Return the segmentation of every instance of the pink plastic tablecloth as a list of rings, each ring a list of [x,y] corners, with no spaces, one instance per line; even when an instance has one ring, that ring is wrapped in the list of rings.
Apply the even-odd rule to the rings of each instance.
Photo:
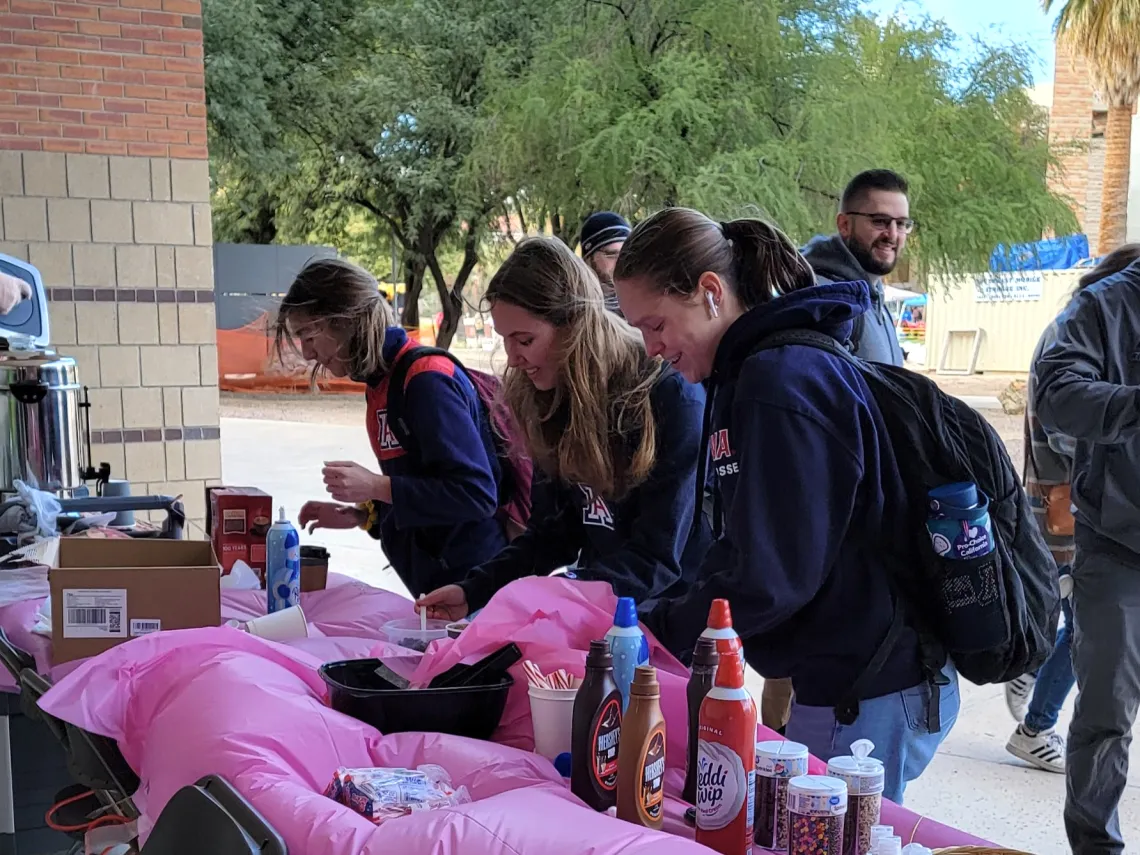
[[[457,855],[461,853],[661,853],[708,852],[685,838],[692,833],[680,821],[683,805],[670,801],[667,827],[674,835],[644,830],[590,811],[572,796],[549,762],[534,754],[525,680],[519,672],[494,744],[435,734],[382,734],[325,706],[325,688],[315,669],[327,658],[324,651],[272,644],[225,627],[158,634],[131,641],[79,666],[43,699],[45,710],[87,729],[116,739],[144,782],[136,799],[147,817],[155,817],[178,788],[210,772],[227,777],[280,832],[293,852],[340,854],[398,852],[414,855]],[[499,594],[457,641],[439,641],[423,656],[415,676],[427,678],[459,661],[470,661],[512,640],[546,671],[562,666],[581,674],[589,639],[601,637],[610,624],[614,599],[607,586],[537,578],[517,581]],[[412,766],[427,762],[441,765],[472,794],[475,803],[450,810],[412,816],[377,827],[320,794],[337,766]],[[675,795],[681,781],[685,724],[683,668],[654,642],[652,655],[660,673],[663,708],[668,725],[669,791]],[[984,842],[887,803],[883,816],[903,837],[933,847]],[[362,605],[346,590],[338,608],[345,614],[326,626],[368,630],[361,622],[411,613],[411,603],[399,598]]]
[[[365,656],[386,638],[381,628],[386,621],[398,616],[406,616],[410,608],[407,599],[387,591],[374,588],[352,578],[335,573],[329,575],[327,589],[302,594],[302,605],[309,623],[310,638],[294,645],[329,660]],[[39,670],[57,681],[75,669],[79,663],[73,662],[56,665],[51,661],[51,639],[31,631],[35,625],[36,614],[46,598],[38,597],[0,606],[0,626],[15,646],[35,656]],[[222,591],[222,620],[247,620],[266,613],[265,591]],[[15,691],[15,685],[7,670],[0,668],[0,691]],[[43,567],[44,585],[46,590],[47,569]]]

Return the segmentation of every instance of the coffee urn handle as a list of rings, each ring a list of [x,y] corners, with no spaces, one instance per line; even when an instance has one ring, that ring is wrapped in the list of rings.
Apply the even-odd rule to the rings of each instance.
[[[29,405],[39,404],[49,392],[49,386],[41,381],[23,381],[10,384],[9,389],[15,399],[22,404]]]

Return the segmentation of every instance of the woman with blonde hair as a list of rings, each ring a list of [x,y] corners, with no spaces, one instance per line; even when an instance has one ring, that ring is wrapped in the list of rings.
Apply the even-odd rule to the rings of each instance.
[[[573,564],[577,579],[609,581],[616,595],[645,600],[691,580],[709,544],[710,534],[703,512],[693,526],[704,394],[701,387],[687,383],[672,367],[647,355],[640,335],[606,308],[601,286],[586,264],[556,239],[530,238],[519,245],[490,281],[486,298],[509,359],[503,394],[521,429],[536,471],[531,522],[526,532],[495,558],[478,566],[463,580],[420,599],[436,616],[457,619],[485,605],[499,588],[522,576],[547,574]]]
[[[415,344],[396,321],[374,278],[361,268],[339,259],[316,259],[301,269],[282,303],[276,319],[277,354],[294,345],[313,366],[314,383],[321,371],[366,384],[366,427],[381,473],[349,461],[327,462],[323,471],[325,486],[335,502],[309,501],[301,510],[299,522],[312,528],[347,529],[359,526],[381,542],[390,564],[413,596],[463,578],[469,568],[498,554],[508,543],[504,522],[498,512],[506,476],[497,454],[490,415],[471,378],[454,360],[429,352],[417,356]],[[390,395],[389,380],[397,374],[403,378],[401,393]],[[402,402],[394,413],[389,398]]]

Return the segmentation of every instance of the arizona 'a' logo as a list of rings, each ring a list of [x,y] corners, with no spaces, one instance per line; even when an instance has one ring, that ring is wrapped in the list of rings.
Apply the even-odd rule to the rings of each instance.
[[[603,498],[597,495],[593,489],[585,485],[578,485],[584,494],[583,511],[583,524],[600,526],[612,530],[613,526],[613,517],[611,512]]]
[[[732,450],[730,446],[728,431],[727,429],[722,429],[715,432],[710,438],[710,453],[713,461],[717,461],[732,456]]]
[[[400,450],[401,446],[389,426],[388,422],[387,411],[383,409],[377,410],[378,440],[380,451]]]

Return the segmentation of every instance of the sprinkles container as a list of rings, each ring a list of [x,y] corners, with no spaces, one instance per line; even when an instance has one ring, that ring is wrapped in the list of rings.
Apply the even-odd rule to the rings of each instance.
[[[882,795],[884,788],[885,774],[883,762],[869,756],[874,747],[871,741],[862,738],[851,745],[852,755],[833,758],[828,764],[827,771],[828,776],[841,780],[846,784],[849,796],[844,833],[843,855],[864,855],[872,850],[872,828],[879,825],[881,814]]]
[[[755,749],[756,798],[755,817],[755,843],[765,849],[783,852],[788,850],[788,787],[790,780],[807,774],[809,751],[805,745],[788,741],[768,741],[757,743]]]
[[[843,781],[831,777],[807,775],[794,778],[789,782],[788,793],[789,831],[788,837],[789,855],[842,855],[844,821],[847,810],[847,788]]]

